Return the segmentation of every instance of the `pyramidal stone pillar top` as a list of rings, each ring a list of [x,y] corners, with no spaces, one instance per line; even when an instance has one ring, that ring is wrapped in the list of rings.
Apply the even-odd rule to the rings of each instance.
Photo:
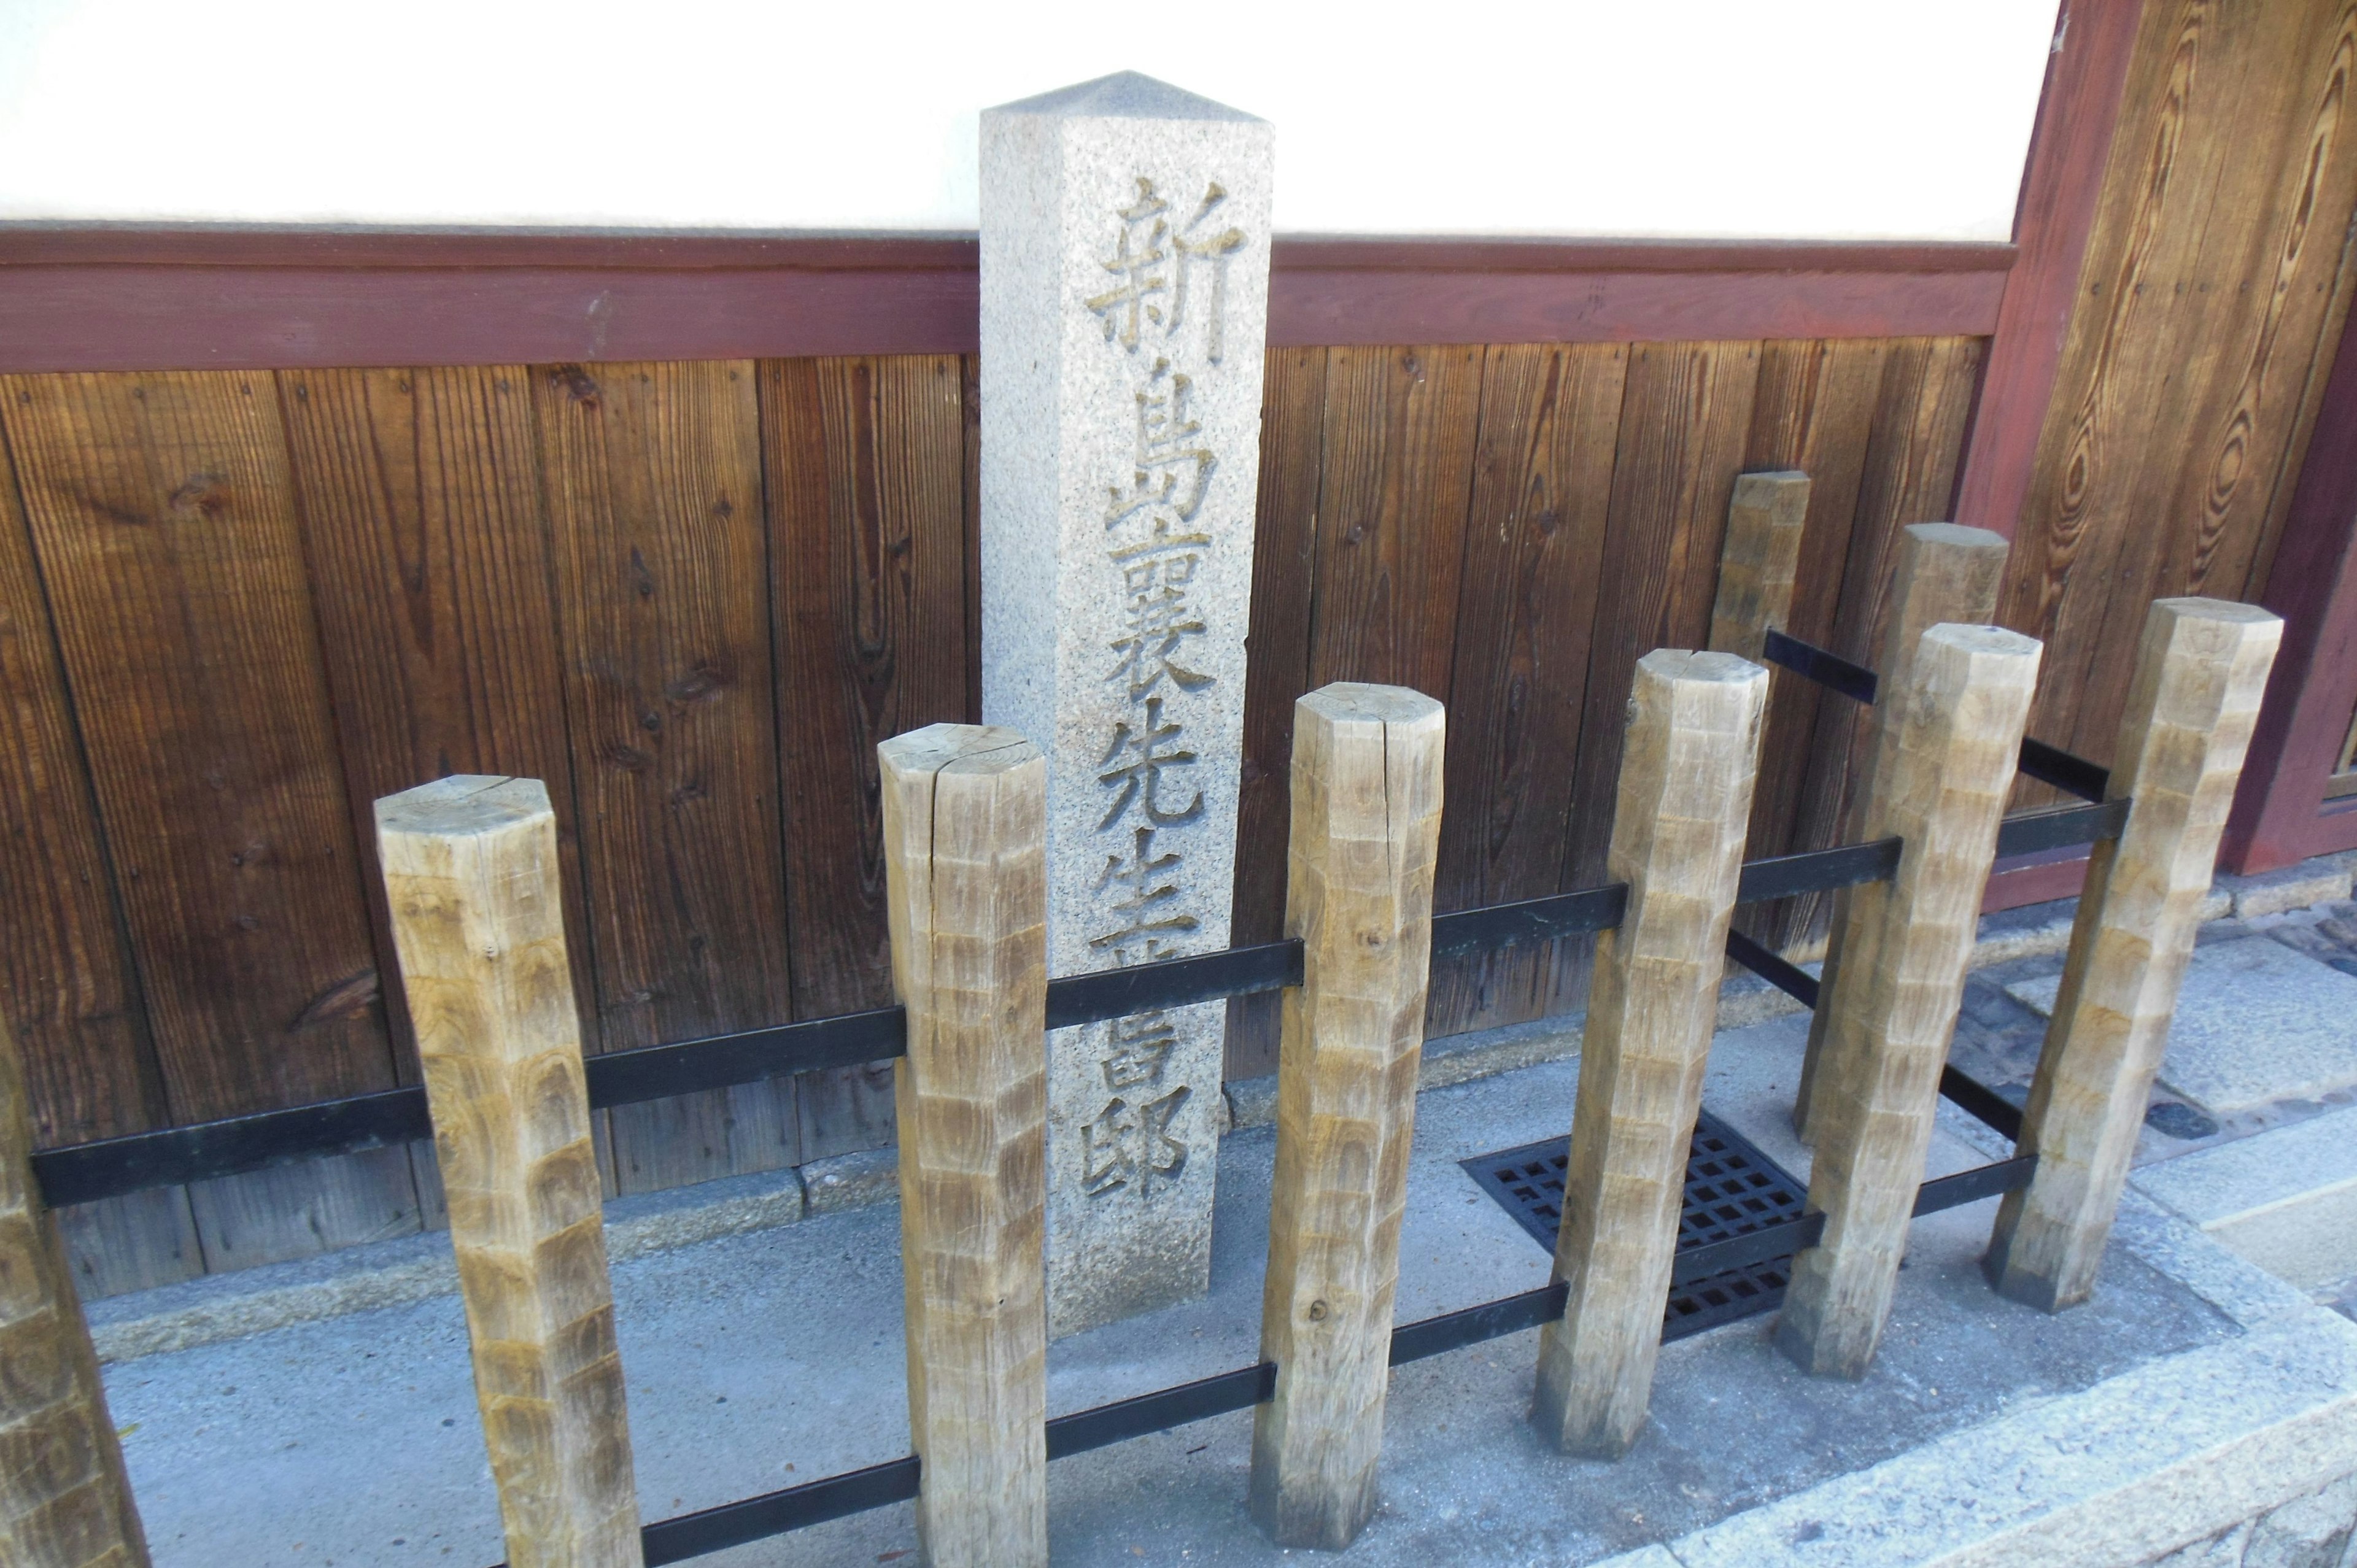
[[[1221,949],[1229,938],[1266,315],[1273,140],[1269,124],[1144,76],[1125,72],[985,112],[981,137],[981,523],[985,721],[1017,729],[1047,754],[1049,779],[1049,963],[1059,975]],[[1217,1003],[1060,1032],[1049,1039],[1048,1260],[1050,1332],[1067,1333],[1198,1295],[1207,1287],[1225,1008]]]

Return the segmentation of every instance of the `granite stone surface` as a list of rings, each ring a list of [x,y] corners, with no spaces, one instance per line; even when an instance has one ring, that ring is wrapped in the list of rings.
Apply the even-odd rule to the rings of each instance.
[[[1241,756],[1267,292],[1273,141],[1267,123],[1132,72],[985,111],[981,128],[981,519],[985,720],[1024,733],[1049,760],[1049,967],[1059,975],[1227,946]],[[1048,1256],[1050,1332],[1060,1335],[1199,1295],[1208,1282],[1225,1007],[1215,1004],[1060,1032],[1049,1039]]]
[[[2196,947],[2180,993],[2158,1081],[2170,1090],[2212,1114],[2230,1114],[2288,1098],[2315,1101],[2357,1085],[2357,980],[2267,937],[2255,936]],[[2017,983],[2007,989],[2017,1000],[2050,1015],[2059,986],[2058,976]]]

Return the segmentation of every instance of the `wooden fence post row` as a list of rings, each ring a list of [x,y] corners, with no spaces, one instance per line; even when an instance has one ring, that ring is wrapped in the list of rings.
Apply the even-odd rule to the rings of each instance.
[[[1402,1223],[1428,981],[1432,893],[1441,806],[1445,717],[1438,702],[1402,688],[1336,682],[1296,703],[1286,932],[1304,941],[1304,984],[1284,993],[1275,1172],[1262,1326],[1262,1359],[1278,1367],[1274,1399],[1255,1410],[1249,1504],[1255,1520],[1281,1546],[1346,1547],[1374,1510]]]
[[[535,779],[456,776],[376,802],[378,839],[403,984],[414,1027],[468,1321],[481,1421],[500,1499],[510,1568],[641,1568],[640,1532],[578,1024],[564,932],[555,823],[544,786]]]
[[[2013,1299],[2055,1311],[2089,1296],[2133,1154],[2226,821],[2283,628],[2279,618],[2253,606],[2199,598],[2157,600],[2148,610],[2136,671],[2119,731],[2107,794],[2133,800],[2121,838],[2094,845],[2061,986],[2028,1104],[2019,1151],[2038,1156],[2031,1186],[2003,1199],[1985,1269],[1996,1290]]]
[[[0,1024],[0,1563],[11,1568],[145,1568],[149,1561],[89,1335],[73,1287],[54,1218],[44,1205],[30,1165],[32,1141],[30,1110],[16,1047],[5,1024]]]
[[[909,1425],[920,1465],[917,1525],[928,1568],[1028,1568],[1047,1563],[1045,1259],[1046,986],[1045,759],[1036,746],[1006,728],[938,724],[879,745],[892,973],[908,1015],[908,1054],[896,1064]]]
[[[1635,671],[1607,871],[1630,888],[1620,926],[1598,937],[1554,1273],[1570,1283],[1565,1317],[1542,1330],[1534,1421],[1562,1447],[1585,1456],[1618,1458],[1636,1438],[1644,1423],[1683,1208],[1684,1176],[1717,1011],[1727,936],[1741,867],[1769,679],[1767,670],[1729,653],[1659,650],[1643,657]]]

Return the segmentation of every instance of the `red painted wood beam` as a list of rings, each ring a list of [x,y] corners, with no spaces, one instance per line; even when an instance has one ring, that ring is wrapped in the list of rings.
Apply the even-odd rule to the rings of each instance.
[[[252,369],[973,351],[978,336],[977,248],[972,238],[113,228],[0,225],[0,371]],[[1985,334],[1995,328],[2013,247],[1989,244],[1277,239],[1272,248],[1272,344],[1574,341]]]
[[[2013,537],[2028,489],[2080,285],[2082,267],[2094,223],[2144,0],[2063,0],[2018,206],[2014,233],[2021,256],[2006,286],[1958,482],[1953,520]]]

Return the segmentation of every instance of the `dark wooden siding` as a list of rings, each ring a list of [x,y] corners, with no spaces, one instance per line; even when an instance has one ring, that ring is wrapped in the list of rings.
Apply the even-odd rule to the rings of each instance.
[[[951,355],[840,360],[38,376],[0,380],[0,670],[12,722],[0,968],[48,1145],[378,1087],[414,1077],[370,852],[372,800],[449,771],[515,772],[544,778],[561,813],[574,955],[592,1051],[875,1005],[888,995],[873,744],[916,725],[974,716],[977,682],[973,362]],[[1944,513],[1981,341],[1936,339],[1275,349],[1269,358],[1236,937],[1265,939],[1280,927],[1291,700],[1333,679],[1403,682],[1452,706],[1441,902],[1451,908],[1544,894],[1599,876],[1627,682],[1641,652],[1704,637],[1731,483],[1744,468],[1801,465],[1817,474],[1797,629],[1855,653],[1868,646],[1890,531]],[[432,1222],[431,1167],[386,1150],[70,1216],[93,1290],[311,1251]],[[778,1166],[889,1142],[888,1074],[854,1070],[618,1112],[602,1127],[609,1183],[630,1191]],[[1764,849],[1829,837],[1851,715],[1781,682],[1755,832]],[[1581,951],[1518,953],[1439,975],[1431,1026],[1445,1034],[1578,1005],[1587,966]],[[1274,1013],[1237,1006],[1231,1072],[1270,1070]]]

